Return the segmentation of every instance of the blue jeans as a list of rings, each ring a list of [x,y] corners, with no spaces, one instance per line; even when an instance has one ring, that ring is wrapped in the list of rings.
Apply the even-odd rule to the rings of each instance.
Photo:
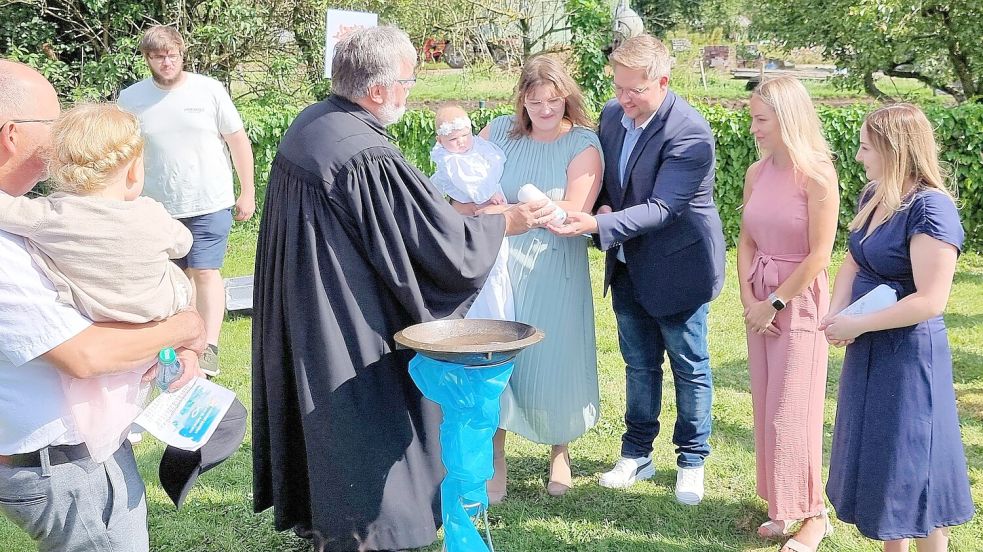
[[[651,453],[654,441],[660,430],[659,416],[661,411],[664,355],[668,353],[675,386],[677,413],[673,436],[679,467],[701,467],[710,452],[708,441],[711,431],[712,380],[707,341],[707,319],[709,304],[704,304],[694,309],[667,316],[653,317],[635,300],[635,289],[623,265],[617,268],[611,286],[613,307],[617,321],[620,348],[626,365],[626,430],[622,439],[622,456],[632,458],[644,457]]]

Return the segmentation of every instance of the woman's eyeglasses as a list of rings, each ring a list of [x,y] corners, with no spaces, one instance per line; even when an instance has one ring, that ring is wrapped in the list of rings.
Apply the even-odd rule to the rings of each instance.
[[[555,97],[553,98],[549,98],[545,100],[525,100],[524,104],[529,111],[540,111],[547,107],[551,110],[558,110],[564,106],[565,102],[565,97]]]

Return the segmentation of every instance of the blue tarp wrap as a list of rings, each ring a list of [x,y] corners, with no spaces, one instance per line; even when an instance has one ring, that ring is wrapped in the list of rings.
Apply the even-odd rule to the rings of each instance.
[[[467,511],[463,505],[481,504],[481,508],[488,508],[486,481],[494,475],[492,438],[498,427],[500,412],[500,397],[513,371],[514,361],[495,366],[476,368],[434,360],[418,354],[410,361],[409,370],[411,376],[423,395],[441,406],[443,413],[440,438],[443,462],[447,473],[441,485],[442,516],[445,533],[445,547],[448,552],[489,552],[471,518],[477,508]]]

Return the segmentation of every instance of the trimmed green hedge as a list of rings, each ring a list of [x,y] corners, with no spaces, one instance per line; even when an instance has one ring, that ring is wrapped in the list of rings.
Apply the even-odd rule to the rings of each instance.
[[[953,108],[929,107],[925,110],[935,124],[944,160],[953,175],[952,181],[958,193],[962,218],[967,237],[966,249],[983,251],[983,105],[972,104]],[[728,241],[732,244],[737,240],[745,169],[757,158],[756,146],[748,130],[750,122],[747,110],[732,110],[718,106],[697,106],[712,126],[717,146],[716,197]],[[830,144],[835,154],[841,189],[841,238],[846,236],[845,228],[855,212],[857,196],[865,183],[862,166],[854,161],[862,120],[871,107],[866,104],[842,108],[820,108],[820,115]],[[243,106],[242,113],[255,151],[258,194],[261,209],[267,175],[280,138],[298,111],[295,107],[253,105]],[[428,111],[410,111],[400,122],[389,129],[407,158],[424,172],[434,171],[428,155],[434,143],[433,113]],[[495,116],[512,112],[509,105],[492,110],[478,110],[470,115],[479,129]]]

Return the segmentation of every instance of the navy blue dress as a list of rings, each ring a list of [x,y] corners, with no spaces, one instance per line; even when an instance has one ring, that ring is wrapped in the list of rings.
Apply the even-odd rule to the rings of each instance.
[[[936,528],[961,524],[972,518],[974,512],[953,387],[951,354],[943,318],[939,316],[913,326],[865,333],[847,347],[842,370],[826,492],[840,520],[854,524],[863,535],[878,540],[925,537]],[[859,267],[852,289],[853,301],[883,282],[893,287],[901,298],[916,292],[908,246],[914,234],[925,234],[961,249],[964,234],[955,205],[942,193],[926,190],[917,192],[908,207],[894,215],[861,242],[864,232],[852,232],[849,241],[849,251]]]

